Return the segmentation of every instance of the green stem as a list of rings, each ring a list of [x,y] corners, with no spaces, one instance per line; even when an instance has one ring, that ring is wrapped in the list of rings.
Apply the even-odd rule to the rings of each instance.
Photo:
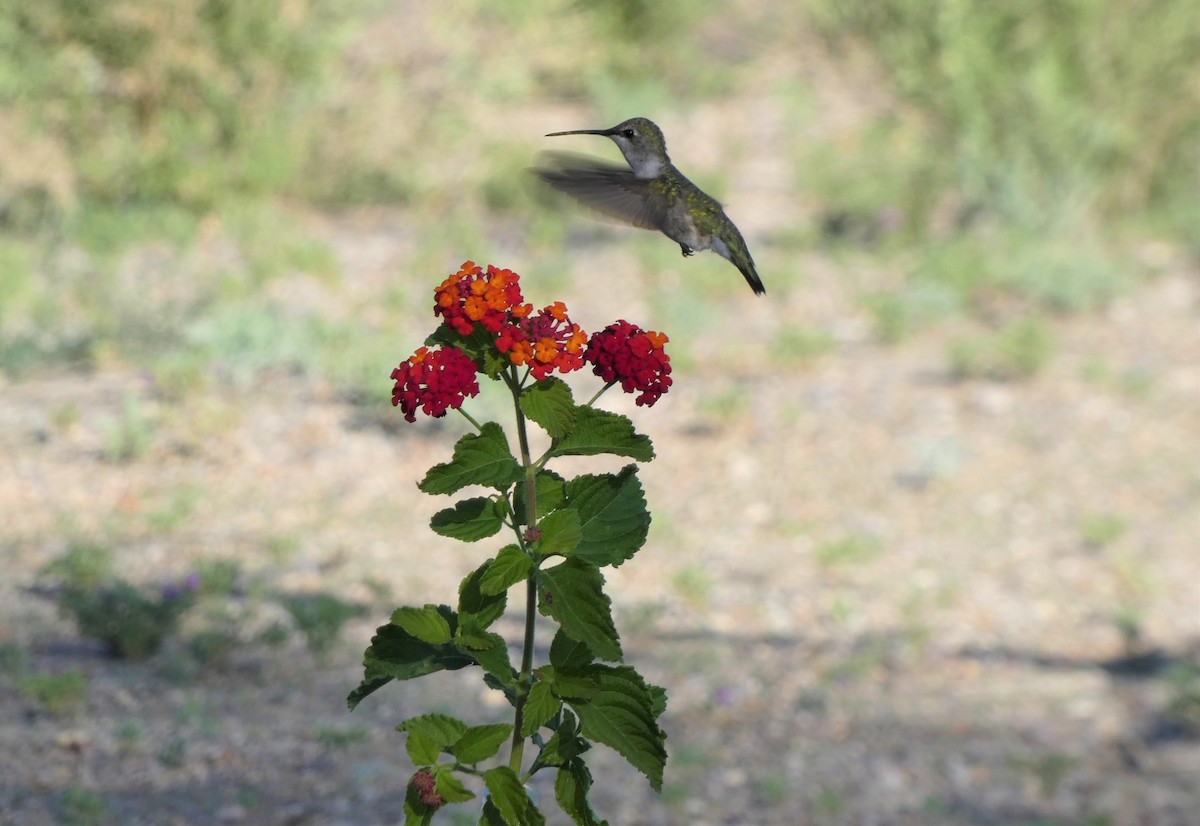
[[[598,400],[600,396],[617,383],[615,380],[608,383],[595,393],[594,395],[584,406],[590,407]]]
[[[516,694],[513,737],[508,766],[520,776],[523,757],[524,739],[521,733],[524,715],[524,708],[532,682],[532,663],[534,646],[537,594],[535,569],[531,570],[527,580],[526,611],[522,659]],[[522,466],[524,470],[525,500],[525,520],[526,532],[535,526],[536,520],[535,482],[537,469],[531,459],[526,421],[519,404],[520,386],[514,372],[509,383],[513,393]]]
[[[461,407],[457,408],[457,411],[463,416],[475,427],[477,431],[481,431],[482,427],[475,418],[474,418]]]

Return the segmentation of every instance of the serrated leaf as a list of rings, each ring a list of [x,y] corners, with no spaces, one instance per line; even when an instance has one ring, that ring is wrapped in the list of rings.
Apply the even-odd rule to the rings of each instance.
[[[667,704],[667,694],[665,688],[654,684],[647,683],[647,687],[651,695],[651,711],[656,720],[665,712]]]
[[[564,499],[564,478],[552,471],[542,470],[537,473],[535,479],[535,495],[536,517],[540,518],[559,507]],[[517,519],[517,524],[522,525],[526,524],[525,499],[525,491],[524,484],[514,486],[513,501],[513,511]]]
[[[483,779],[489,793],[489,799],[499,812],[506,826],[539,826],[544,823],[544,819],[533,804],[515,772],[507,766],[500,766],[483,772]]]
[[[516,545],[508,545],[501,549],[494,560],[489,564],[479,583],[479,590],[486,595],[494,595],[506,592],[508,588],[526,578],[533,565],[532,559]]]
[[[574,430],[568,435],[554,441],[551,450],[552,456],[611,454],[625,456],[640,461],[650,461],[655,456],[650,438],[636,432],[630,419],[619,414],[584,406],[577,408],[577,416]]]
[[[468,335],[463,335],[443,324],[424,341],[425,345],[431,347],[440,345],[457,347],[471,357],[487,376],[494,379],[503,370],[511,366],[511,362],[507,356],[499,352],[495,345],[495,336],[479,325]]]
[[[396,609],[391,618],[391,622],[419,640],[434,645],[439,645],[449,642],[453,634],[448,621],[439,610],[438,606],[427,604],[423,608],[403,607]]]
[[[496,534],[503,526],[503,513],[494,499],[484,497],[477,497],[460,501],[453,507],[439,511],[431,519],[431,529],[440,535],[465,541],[476,541]]]
[[[578,725],[575,717],[568,708],[563,708],[560,722],[556,729],[554,734],[546,743],[539,753],[537,761],[543,765],[552,766],[559,766],[564,765],[587,751],[591,746],[588,742],[580,737],[578,733]]]
[[[565,489],[567,506],[578,512],[581,526],[581,541],[571,555],[598,566],[609,565],[618,566],[633,556],[645,544],[651,520],[635,465],[628,465],[618,474],[583,475],[568,482]]]
[[[404,813],[405,817],[403,822],[404,826],[430,826],[436,810],[431,809],[419,803],[419,801],[411,801],[406,799],[404,805]],[[410,796],[415,798],[415,792],[410,792]]]
[[[451,494],[471,485],[481,485],[504,491],[521,477],[521,467],[513,456],[502,428],[496,422],[487,422],[482,427],[480,433],[463,435],[456,444],[451,462],[439,464],[430,469],[418,486],[423,492],[431,494]]]
[[[453,772],[453,767],[446,765],[441,765],[431,768],[435,778],[435,792],[443,798],[446,803],[458,803],[473,799],[476,795],[468,789]]]
[[[465,577],[459,585],[459,605],[458,622],[464,629],[473,633],[485,630],[504,613],[507,602],[507,594],[505,590],[493,594],[483,592],[481,584],[493,561],[489,559]]]
[[[562,438],[571,433],[575,425],[577,414],[570,388],[560,379],[551,377],[542,380],[524,390],[519,399],[519,407],[525,415],[544,429],[553,438]]]
[[[511,724],[498,723],[474,726],[467,729],[451,748],[451,753],[463,764],[474,764],[488,759],[497,754],[502,745],[510,736],[513,728]]]
[[[546,682],[538,682],[533,685],[526,699],[521,733],[522,737],[529,737],[556,714],[562,705],[561,701],[553,695],[550,684]]]
[[[506,822],[493,801],[489,797],[484,799],[484,804],[479,818],[477,822],[477,826],[507,826]]]
[[[592,784],[592,777],[585,763],[578,759],[572,759],[557,771],[555,783],[555,797],[561,808],[580,826],[602,826],[591,807],[587,797]]]
[[[443,670],[457,670],[474,664],[474,660],[463,656],[452,644],[434,646],[417,639],[400,627],[390,623],[379,627],[364,655],[364,675],[360,684],[347,698],[347,706],[353,710],[364,698],[394,679],[410,679]],[[457,628],[457,617],[447,606],[440,606],[438,610],[445,616],[452,629]]]
[[[407,734],[406,749],[412,762],[418,766],[431,766],[436,764],[441,753],[459,739],[467,729],[466,724],[452,717],[442,714],[426,714],[403,721],[396,726],[396,730]]]
[[[556,672],[561,674],[576,673],[582,673],[583,669],[595,660],[595,656],[586,644],[569,636],[560,628],[556,633],[551,645],[549,659]]]
[[[464,654],[473,658],[488,674],[492,674],[505,685],[515,684],[516,673],[511,664],[506,641],[500,635],[488,632],[460,633],[457,641],[459,650]]]
[[[405,742],[406,751],[412,763],[416,766],[431,766],[436,764],[441,752],[436,742],[422,732],[417,731],[408,733]]]
[[[566,634],[585,643],[599,658],[618,661],[621,657],[619,640],[611,614],[611,602],[603,592],[604,578],[597,568],[574,558],[569,558],[561,564],[541,571],[539,579],[540,591],[540,609],[558,622]]]
[[[418,731],[427,735],[440,747],[448,747],[459,739],[469,729],[466,723],[448,715],[437,713],[429,713],[406,719],[395,726],[396,730],[400,732],[409,732]]]
[[[582,538],[580,514],[573,507],[550,512],[536,525],[541,532],[536,545],[537,552],[544,555],[568,555],[578,547]]]
[[[565,674],[555,676],[552,686],[553,693],[560,698],[569,699],[586,699],[594,696],[600,689],[597,683],[589,676],[577,676]]]
[[[584,737],[611,747],[648,778],[653,789],[659,792],[666,760],[665,735],[658,726],[654,714],[655,701],[647,684],[631,667],[595,664],[588,669],[600,686],[600,690],[588,700],[569,702],[582,721],[582,733]]]

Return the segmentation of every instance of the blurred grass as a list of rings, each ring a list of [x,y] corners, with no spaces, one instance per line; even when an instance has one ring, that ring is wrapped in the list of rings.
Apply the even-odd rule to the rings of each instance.
[[[379,400],[388,359],[378,331],[407,329],[413,292],[400,284],[361,322],[332,251],[295,218],[298,212],[383,204],[404,212],[395,232],[411,240],[409,266],[437,273],[480,251],[527,245],[551,282],[565,265],[566,220],[518,182],[533,159],[527,133],[512,128],[518,113],[549,107],[585,107],[602,124],[635,113],[660,114],[763,95],[797,135],[787,147],[799,192],[818,206],[812,231],[794,230],[757,254],[769,267],[801,246],[818,245],[901,262],[908,277],[898,286],[864,288],[879,339],[894,342],[945,317],[968,312],[1010,326],[1037,314],[1087,312],[1102,306],[1148,272],[1135,252],[1143,239],[1164,239],[1200,256],[1200,63],[1200,7],[1188,0],[1065,0],[992,4],[939,0],[840,3],[824,0],[785,10],[753,2],[735,16],[708,0],[687,4],[586,0],[393,6],[374,0],[314,0],[113,2],[0,0],[0,371],[18,375],[60,366],[89,369],[115,360],[149,368],[171,396],[205,384],[205,377],[245,381],[268,369],[332,377],[354,397]],[[774,75],[763,66],[814,44],[829,65],[866,65],[880,93],[870,116],[833,134],[800,128],[821,114],[807,76]],[[730,281],[698,268],[688,281],[697,294],[650,297],[685,347],[705,318],[723,311]],[[299,275],[316,278],[341,305],[298,308],[276,284]],[[659,269],[672,250],[647,243],[633,246],[641,268]],[[828,342],[791,330],[778,337],[815,354]],[[727,151],[753,156],[752,131],[733,130]],[[726,173],[699,168],[696,179],[727,191]],[[1039,369],[1030,362],[1000,370],[1021,376]],[[996,365],[963,369],[988,374]]]
[[[993,4],[951,0],[838,3],[829,1],[810,4],[812,23],[833,52],[864,56],[895,99],[849,142],[810,148],[803,181],[825,203],[822,233],[828,242],[852,241],[881,249],[914,248],[910,283],[895,293],[870,299],[881,338],[893,340],[941,315],[994,299],[998,292],[1027,299],[1040,311],[1080,313],[1104,304],[1145,270],[1131,253],[1130,237],[1164,237],[1197,254],[1196,192],[1200,171],[1200,6],[1183,0],[1143,0],[1122,4],[1093,0]]]

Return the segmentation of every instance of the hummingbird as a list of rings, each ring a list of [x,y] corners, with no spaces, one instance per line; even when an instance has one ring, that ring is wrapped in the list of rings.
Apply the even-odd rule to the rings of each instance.
[[[718,201],[705,193],[687,178],[671,163],[662,131],[654,122],[642,117],[634,117],[608,129],[553,132],[546,136],[596,135],[610,138],[623,153],[628,168],[580,155],[557,152],[544,153],[546,163],[533,171],[543,182],[602,213],[640,228],[660,231],[680,245],[684,257],[701,250],[712,250],[736,265],[757,296],[764,294],[765,289],[741,233],[725,213]]]

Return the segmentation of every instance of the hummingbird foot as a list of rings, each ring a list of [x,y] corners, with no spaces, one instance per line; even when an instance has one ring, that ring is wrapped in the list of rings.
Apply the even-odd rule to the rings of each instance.
[[[680,244],[682,255],[685,257],[689,257],[695,254],[695,250],[684,244]]]

